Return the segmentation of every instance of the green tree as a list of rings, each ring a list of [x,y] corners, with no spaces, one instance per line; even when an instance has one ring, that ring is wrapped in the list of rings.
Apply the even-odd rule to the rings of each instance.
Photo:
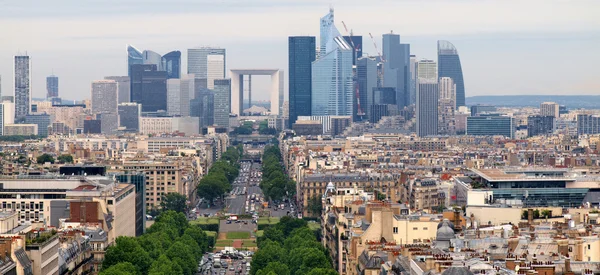
[[[377,200],[382,201],[387,199],[387,198],[386,194],[379,192],[377,192]]]
[[[135,275],[140,274],[138,270],[132,263],[128,262],[122,262],[112,266],[111,267],[100,272],[100,275]]]
[[[186,196],[183,195],[178,193],[173,192],[163,196],[160,203],[161,210],[166,211],[171,210],[184,213],[187,209],[187,203],[186,205],[187,200]]]
[[[142,274],[146,274],[152,260],[148,253],[140,245],[135,238],[129,237],[121,236],[116,239],[116,245],[111,246],[107,249],[103,263],[103,269],[107,269],[116,264],[123,262],[128,262],[134,265]]]
[[[46,162],[54,163],[55,161],[53,157],[48,154],[43,154],[39,156],[38,156],[36,160],[37,163],[41,164],[48,163]]]
[[[541,217],[543,217],[547,219],[547,218],[551,218],[552,216],[552,210],[545,209],[541,211]]]
[[[268,242],[255,253],[252,259],[252,263],[250,273],[252,275],[256,275],[257,271],[262,269],[266,267],[269,263],[274,262],[285,262],[286,251],[282,247],[280,243],[274,242]]]
[[[313,269],[305,274],[308,275],[338,275],[338,273],[334,270],[331,268],[317,268]]]
[[[322,212],[322,201],[320,197],[318,196],[314,196],[310,197],[307,203],[307,211],[313,216],[320,216]]]
[[[188,245],[181,241],[176,241],[165,253],[166,256],[173,261],[178,263],[181,267],[184,275],[190,275],[194,273],[197,262],[196,258],[193,256],[193,252]],[[181,259],[181,261],[177,261],[177,259]]]
[[[266,267],[260,270],[255,274],[258,275],[267,275],[273,273],[273,274],[282,275],[289,275],[291,274],[289,268],[286,264],[279,262],[269,262]]]
[[[178,264],[171,261],[167,256],[163,254],[157,260],[153,262],[147,274],[152,275],[184,275],[183,270]]]
[[[57,157],[58,162],[63,163],[72,163],[74,162],[73,157],[69,154],[64,154]]]

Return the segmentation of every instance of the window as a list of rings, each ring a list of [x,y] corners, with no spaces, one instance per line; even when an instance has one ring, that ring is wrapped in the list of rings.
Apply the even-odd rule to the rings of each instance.
[[[113,200],[108,200],[107,203],[109,205],[113,205]]]
[[[393,232],[394,234],[398,234],[398,227],[393,227]]]
[[[417,227],[413,227],[413,230],[418,230],[418,228]]]
[[[428,228],[427,227],[423,227],[423,230],[428,230]]]

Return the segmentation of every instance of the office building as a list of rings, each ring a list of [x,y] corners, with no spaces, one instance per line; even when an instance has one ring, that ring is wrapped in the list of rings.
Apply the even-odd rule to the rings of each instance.
[[[92,82],[91,89],[92,96],[91,94],[92,101],[91,103],[92,107],[92,114],[111,113],[117,113],[118,97],[118,83],[113,80],[98,80]]]
[[[15,118],[14,112],[15,112],[15,104],[9,101],[4,101],[0,103],[0,135],[4,135],[4,126],[14,124]]]
[[[167,114],[170,116],[181,116],[181,100],[182,102],[181,93],[182,89],[181,88],[181,83],[180,79],[167,79]],[[189,98],[188,101],[189,103]]]
[[[126,131],[138,132],[140,128],[141,105],[136,103],[122,103],[118,105],[119,125],[120,127],[124,127]]]
[[[59,97],[59,92],[58,94],[59,88],[58,90],[59,84],[59,80],[57,76],[51,75],[46,78],[47,90],[47,95],[46,97],[47,99],[52,98]]]
[[[344,40],[350,45],[354,47],[352,59],[353,57],[353,65],[357,65],[356,61],[362,57],[362,55],[363,41],[362,36],[350,35],[352,36],[343,36]]]
[[[312,79],[312,63],[316,58],[316,54],[315,49],[316,45],[316,41],[315,37],[307,36],[288,37],[289,92],[289,128],[296,121],[298,116],[311,116],[311,103],[312,89],[311,85]]]
[[[535,116],[528,116],[527,123],[528,137],[531,137],[541,135],[552,135],[554,131],[555,117],[553,116],[547,116],[537,115]]]
[[[208,89],[204,89],[199,92],[197,97],[191,100],[190,105],[190,117],[197,117],[199,121],[199,127],[203,128],[214,125],[214,92]]]
[[[448,41],[439,40],[437,45],[438,51],[438,77],[449,77],[453,80],[456,85],[456,106],[465,106],[465,89],[462,70],[461,64],[458,52],[454,45]]]
[[[600,116],[584,114],[578,114],[577,117],[577,134],[580,135],[586,134],[590,135],[595,134],[599,134],[600,132]]]
[[[131,79],[132,75],[132,71],[131,70],[133,65],[138,64],[143,64],[144,60],[143,57],[142,52],[138,50],[134,47],[130,45],[127,45],[127,49],[128,59],[127,65],[128,75]]]
[[[504,136],[510,138],[514,138],[514,134],[516,126],[513,118],[509,116],[503,116],[496,114],[490,114],[486,115],[483,115],[467,117],[466,134],[473,136],[493,136],[497,135]]]
[[[146,177],[144,173],[126,171],[123,173],[119,173],[115,175],[115,178],[118,182],[131,184],[135,186],[135,228],[135,236],[141,236],[146,230],[146,188]]]
[[[101,129],[102,123],[101,125],[101,120],[97,119],[86,119],[88,120],[84,120],[83,126],[83,133],[86,134],[100,134],[102,133]]]
[[[357,60],[356,69],[356,84],[358,85],[359,97],[362,111],[366,114],[367,120],[371,111],[371,107],[374,103],[373,94],[373,89],[377,87],[377,62],[374,58],[368,57],[362,57]],[[394,97],[395,100],[395,94]]]
[[[163,162],[135,161],[127,161],[121,166],[115,167],[115,172],[120,172],[133,171],[145,174],[146,179],[145,182],[145,200],[147,209],[158,208],[162,197],[170,193],[174,193],[185,194],[184,174],[184,167],[180,162],[167,163]]]
[[[353,50],[343,38],[333,23],[334,17],[332,8],[329,13],[321,19],[321,48],[318,59],[312,63],[312,82],[311,115],[354,115],[353,105],[354,99],[352,60],[352,54]]]
[[[130,91],[131,85],[129,76],[108,76],[103,79],[108,80],[112,80],[118,83],[118,103],[130,102]]]
[[[374,87],[371,91],[372,104],[374,105],[381,104],[396,104],[396,92],[395,88],[391,87]]]
[[[439,92],[438,111],[439,117],[438,130],[439,134],[444,135],[454,135],[456,131],[455,119],[456,107],[456,86],[451,78],[447,77],[441,77],[439,80]]]
[[[438,103],[439,93],[437,81],[429,79],[419,79],[417,92],[416,113],[416,132],[419,137],[424,137],[438,134]]]
[[[437,82],[438,80],[437,64],[434,60],[422,59],[417,63],[417,80],[420,81],[424,80],[433,81]]]
[[[214,111],[214,117],[213,121],[215,126],[229,128],[229,118],[231,99],[231,79],[215,79],[214,82]]]
[[[101,121],[101,133],[106,135],[115,134],[118,129],[119,125],[119,117],[117,112],[113,113],[105,113],[97,114],[95,118]]]
[[[331,122],[330,134],[335,137],[338,136],[342,135],[348,126],[349,127],[352,123],[352,117],[348,116],[332,116],[330,120]]]
[[[14,92],[15,100],[15,119],[16,121],[20,120],[30,113],[31,97],[30,84],[31,86],[30,77],[30,66],[31,64],[29,56],[15,56],[14,59],[14,84],[15,94]]]
[[[402,109],[410,104],[410,52],[410,44],[401,44],[400,39],[400,35],[392,33],[383,35],[383,58],[385,59],[385,63],[383,63],[383,87],[394,87],[396,91],[396,101],[399,109]]]
[[[167,111],[167,76],[165,71],[158,71],[156,65],[141,65],[137,64],[131,66],[131,102],[141,103],[143,112],[156,112],[160,110]]]
[[[409,62],[410,82],[410,88],[409,92],[410,96],[410,102],[409,102],[411,105],[416,103],[416,99],[417,73],[417,67],[418,61],[415,55],[410,55]]]
[[[322,135],[323,133],[323,125],[320,121],[314,120],[304,120],[298,119],[292,126],[292,130],[297,134],[295,135],[308,136],[313,136]]]
[[[8,136],[23,136],[38,135],[38,125],[36,124],[6,124],[8,125],[4,125],[3,134],[3,135]]]
[[[47,137],[48,135],[48,129],[51,123],[51,119],[50,115],[46,114],[35,114],[37,115],[30,114],[25,117],[25,119],[24,123],[27,124],[33,124],[37,125],[38,132],[38,136],[43,137]]]
[[[389,116],[394,116],[399,114],[396,104],[373,104],[371,107],[369,117],[369,122],[372,123],[378,123],[381,119],[382,117]],[[394,89],[394,96],[395,94],[395,89],[391,88],[393,91]]]
[[[560,105],[554,102],[544,102],[540,104],[540,115],[543,116],[552,116],[556,118],[559,118],[560,114]]]
[[[207,87],[203,88],[214,88],[214,79],[221,79],[225,78],[226,72],[226,50],[222,48],[201,47],[199,48],[188,49],[188,61],[187,65],[188,67],[187,74],[193,74],[198,78],[207,79]],[[210,70],[210,76],[208,75]]]
[[[478,105],[480,104],[472,106],[471,107],[471,116],[477,116],[481,114],[492,113],[496,112],[497,110],[496,106],[488,105]]]
[[[162,67],[164,71],[166,71],[167,75],[167,79],[179,79],[181,74],[181,52],[179,51],[172,51],[162,56]]]

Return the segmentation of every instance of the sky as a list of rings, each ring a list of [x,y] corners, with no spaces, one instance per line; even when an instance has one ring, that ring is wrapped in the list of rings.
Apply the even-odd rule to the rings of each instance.
[[[369,36],[371,32],[381,50],[381,35],[391,31],[401,35],[401,43],[411,43],[411,53],[420,58],[436,59],[436,40],[450,40],[458,50],[463,68],[466,96],[537,94],[566,95],[600,95],[600,15],[600,0],[383,0],[370,1],[364,0],[135,0],[0,0],[0,68],[2,95],[13,95],[13,56],[27,53],[32,59],[32,97],[46,97],[46,76],[54,74],[60,78],[59,93],[62,98],[81,100],[90,97],[91,82],[109,75],[126,75],[126,45],[130,44],[141,50],[147,49],[163,54],[173,50],[182,51],[182,74],[187,72],[187,49],[200,46],[219,46],[227,49],[227,69],[252,68],[279,68],[285,70],[285,90],[287,95],[287,37],[297,35],[319,36],[319,18],[326,14],[330,6],[335,9],[335,22],[340,32],[345,33],[342,21],[357,35],[363,35],[363,53],[378,55]],[[269,80],[267,76],[253,78],[253,99],[267,99]]]

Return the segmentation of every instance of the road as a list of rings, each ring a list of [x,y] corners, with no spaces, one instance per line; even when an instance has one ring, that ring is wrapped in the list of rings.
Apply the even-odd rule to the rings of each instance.
[[[254,212],[252,207],[254,204],[254,209],[257,213],[261,209],[260,204],[260,198],[265,198],[259,186],[262,177],[261,166],[259,163],[245,162],[240,163],[240,171],[238,176],[234,181],[232,185],[232,190],[227,199],[228,212],[234,214],[249,214]]]

